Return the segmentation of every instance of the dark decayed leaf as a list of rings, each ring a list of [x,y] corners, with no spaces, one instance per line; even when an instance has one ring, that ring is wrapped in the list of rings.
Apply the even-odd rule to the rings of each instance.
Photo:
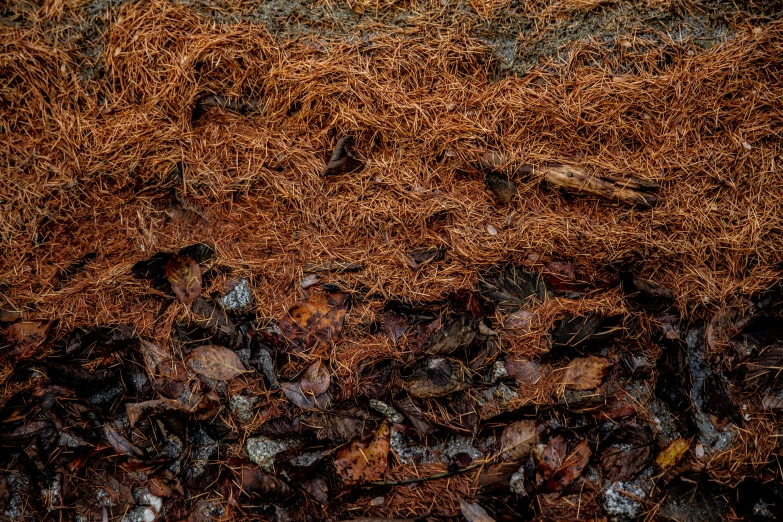
[[[636,277],[627,272],[622,272],[620,276],[621,287],[623,291],[627,296],[628,300],[646,310],[656,312],[661,312],[670,308],[674,305],[675,297],[673,293],[668,289],[648,280]]]
[[[633,478],[651,461],[653,454],[653,443],[652,438],[646,430],[638,426],[630,425],[615,430],[605,442],[603,447],[599,454],[599,459],[606,478],[609,482],[622,481],[627,481]]]
[[[690,393],[692,385],[689,359],[685,343],[677,340],[666,342],[662,355],[657,360],[657,377],[654,392],[657,397],[666,404],[670,412],[675,412],[675,422],[679,430],[684,434],[691,435],[696,433],[698,429],[695,424],[692,413],[693,407]]]
[[[329,490],[328,485],[324,479],[319,477],[313,477],[302,482],[302,489],[315,500],[322,504],[328,504],[329,498],[328,494]]]
[[[589,447],[588,441],[586,439],[578,443],[570,453],[565,458],[551,477],[543,485],[542,490],[551,492],[560,491],[573,483],[583,472],[587,466],[592,453]]]
[[[367,445],[355,440],[347,446],[341,449],[334,460],[335,468],[347,483],[361,483],[381,479],[388,465],[388,455],[390,448],[390,429],[388,424],[384,423],[379,429],[371,443]]]
[[[750,389],[756,388],[768,383],[775,388],[783,388],[783,342],[775,342],[761,349],[757,355],[748,359],[745,365],[746,372],[744,385]]]
[[[442,397],[462,390],[470,386],[470,380],[465,368],[456,360],[439,357],[424,359],[415,365],[412,375],[404,380],[404,388],[412,395],[420,398],[437,397]]]
[[[171,289],[175,294],[183,303],[188,304],[192,303],[201,294],[202,284],[201,269],[196,261],[186,256],[182,256],[178,254],[174,254],[171,259],[167,262],[165,271],[167,279],[171,284]]]
[[[125,403],[126,412],[130,426],[133,427],[140,419],[143,415],[151,413],[158,413],[170,411],[190,411],[182,402],[171,399],[155,399],[138,403]]]
[[[194,339],[200,341],[206,337],[211,339],[212,343],[224,346],[234,350],[240,349],[244,347],[244,338],[242,332],[231,322],[223,308],[214,302],[199,297],[193,303],[191,307],[193,325],[200,329]]]
[[[444,248],[425,248],[427,247],[413,250],[409,253],[408,264],[414,271],[425,265],[439,261],[444,260],[446,249]]]
[[[293,496],[296,492],[285,481],[273,475],[263,472],[256,464],[249,462],[244,462],[236,468],[233,468],[236,479],[242,494],[251,497],[261,497],[273,499],[276,501],[281,502]]]
[[[288,312],[287,316],[282,319],[279,326],[282,333],[295,349],[304,350],[313,346],[319,341],[329,341],[337,338],[340,334],[349,305],[349,299],[346,294],[334,293],[312,295],[307,300],[295,304]]]
[[[436,428],[422,411],[420,405],[412,398],[406,396],[396,402],[396,406],[408,419],[412,425],[423,437],[435,433]]]
[[[119,453],[126,456],[139,457],[143,456],[143,452],[129,441],[115,429],[108,425],[104,427],[105,436],[108,443],[113,448]]]
[[[739,409],[731,398],[727,389],[726,381],[715,374],[713,374],[704,379],[702,392],[703,402],[702,407],[703,411],[715,417],[719,424],[724,424],[728,420],[739,424],[741,418]]]
[[[354,156],[350,149],[353,145],[353,136],[344,136],[338,141],[332,154],[321,176],[328,177],[360,171],[364,168],[365,163]]]
[[[714,350],[720,350],[724,345],[729,343],[729,340],[742,331],[743,327],[750,321],[755,310],[755,305],[746,299],[741,299],[734,303],[724,306],[715,313],[708,324],[705,333],[705,339],[708,346]]]
[[[573,351],[583,353],[590,348],[607,343],[616,338],[622,330],[617,317],[606,318],[599,312],[593,311],[584,316],[568,316],[555,322],[554,326],[551,332],[552,348],[546,357],[551,358],[559,357]]]
[[[210,379],[221,381],[227,381],[235,378],[241,375],[246,369],[244,365],[235,352],[221,346],[213,345],[206,345],[195,349],[188,356],[186,360],[186,365],[194,372]]]
[[[492,272],[483,276],[479,284],[479,290],[481,295],[493,302],[503,311],[513,311],[525,305],[529,299],[543,299],[546,294],[545,283],[539,275],[510,265],[506,270]]]
[[[470,346],[478,337],[484,338],[479,332],[479,320],[466,315],[451,314],[441,319],[441,326],[431,334],[424,346],[424,352],[435,355],[442,355],[449,354],[459,349],[464,349]]]
[[[485,180],[487,188],[490,190],[496,200],[501,203],[508,203],[515,197],[517,190],[516,184],[505,174],[493,171],[488,173]]]
[[[453,311],[459,314],[466,314],[477,319],[486,317],[492,315],[495,310],[494,303],[485,299],[481,294],[472,291],[468,289],[461,289],[448,295],[448,299],[449,305]]]
[[[344,402],[330,409],[322,416],[325,418],[328,429],[329,438],[338,443],[343,443],[348,441],[363,434],[371,418],[368,412],[352,402]]]
[[[483,507],[476,503],[470,503],[461,498],[460,503],[460,509],[462,514],[468,522],[495,522],[495,519],[491,517]]]
[[[393,343],[397,343],[407,331],[409,325],[407,316],[398,312],[391,310],[383,313],[382,320],[385,333]]]
[[[574,293],[583,292],[587,291],[590,287],[590,283],[582,277],[570,263],[559,261],[552,261],[545,264],[542,274],[543,278],[547,284],[548,289],[556,293],[572,297]]]

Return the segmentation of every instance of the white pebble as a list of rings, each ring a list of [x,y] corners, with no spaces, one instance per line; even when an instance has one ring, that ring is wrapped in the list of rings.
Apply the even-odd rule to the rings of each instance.
[[[499,233],[498,232],[495,227],[494,227],[491,225],[487,225],[487,230],[490,235],[495,236]]]

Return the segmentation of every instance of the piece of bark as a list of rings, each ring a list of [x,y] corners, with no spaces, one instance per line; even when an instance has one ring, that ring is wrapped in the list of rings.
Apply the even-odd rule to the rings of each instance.
[[[659,199],[652,191],[658,190],[659,186],[655,183],[631,177],[625,178],[610,174],[596,175],[579,166],[566,164],[549,162],[544,164],[539,170],[541,177],[550,184],[571,192],[588,194],[611,200],[618,200],[624,204],[650,206],[655,205]]]

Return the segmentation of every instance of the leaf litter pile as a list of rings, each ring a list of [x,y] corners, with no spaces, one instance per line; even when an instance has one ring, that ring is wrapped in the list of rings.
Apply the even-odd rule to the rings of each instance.
[[[193,7],[163,1],[108,7],[95,20],[78,1],[24,5],[1,26],[0,95],[3,171],[0,181],[0,445],[0,517],[11,520],[145,521],[258,520],[776,520],[783,516],[783,322],[780,136],[783,129],[783,24],[769,17],[735,18],[731,38],[706,49],[661,33],[631,35],[620,43],[580,40],[523,77],[501,76],[489,44],[471,35],[469,26],[517,3],[472,1],[453,10],[444,2],[420,4],[401,25],[368,16],[350,39],[331,35],[274,36],[254,22],[214,23]],[[517,16],[561,16],[598,9],[601,2],[519,2]],[[100,28],[100,47],[92,55],[73,30],[91,23]],[[412,5],[385,1],[382,7],[398,13]],[[350,9],[381,9],[378,3],[355,2]]]

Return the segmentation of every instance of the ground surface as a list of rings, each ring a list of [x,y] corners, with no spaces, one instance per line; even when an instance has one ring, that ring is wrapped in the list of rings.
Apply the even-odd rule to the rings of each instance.
[[[12,520],[575,520],[778,520],[783,514],[780,464],[783,404],[783,296],[781,292],[783,163],[783,5],[777,2],[439,0],[273,1],[265,2],[12,2],[0,11],[0,127],[3,169],[0,178],[0,516]]]

